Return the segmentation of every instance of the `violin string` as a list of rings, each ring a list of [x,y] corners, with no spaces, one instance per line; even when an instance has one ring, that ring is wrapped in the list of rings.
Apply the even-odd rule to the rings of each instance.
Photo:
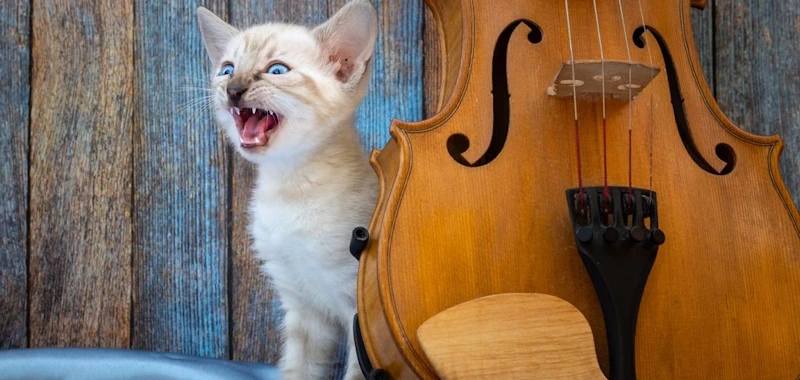
[[[632,61],[627,31],[625,23],[624,13],[621,0],[618,0],[624,39],[628,57],[628,67],[629,81],[628,85],[629,97],[628,112],[629,110],[628,129],[628,157],[629,164],[628,177],[629,194],[632,198],[633,193],[632,190]]]
[[[653,137],[654,121],[653,102],[654,92],[651,90],[649,114],[649,126],[648,130],[649,146],[649,189],[651,198],[652,200],[653,182],[653,174],[654,170],[653,159]],[[650,68],[650,81],[651,85],[654,78],[654,67],[652,55],[649,43],[645,42],[649,60]],[[642,7],[641,0],[637,0],[643,29],[642,39],[644,40],[646,33],[649,32],[644,16]]]
[[[603,155],[604,177],[604,188],[603,192],[604,198],[604,202],[608,203],[609,196],[608,177],[607,152],[607,137],[606,99],[606,91],[605,87],[606,83],[604,53],[600,26],[596,0],[593,0],[594,13],[596,24],[597,34],[599,45],[601,62],[602,104],[602,122],[603,144]]]
[[[570,52],[570,56],[572,75],[572,85],[573,89],[572,93],[573,97],[574,121],[575,136],[577,155],[579,198],[580,209],[583,209],[584,205],[584,195],[582,176],[580,142],[577,101],[575,72],[575,63],[573,45],[571,30],[569,6],[568,0],[564,0],[565,5],[568,34]]]

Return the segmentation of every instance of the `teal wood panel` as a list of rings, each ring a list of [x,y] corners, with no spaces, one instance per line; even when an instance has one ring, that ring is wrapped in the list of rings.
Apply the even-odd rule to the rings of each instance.
[[[800,57],[797,50],[800,43],[800,1],[763,1],[715,0],[715,76],[716,96],[721,107],[728,117],[741,128],[760,135],[780,134],[785,144],[785,149],[781,157],[781,169],[788,188],[796,204],[800,203]]]
[[[30,144],[29,265],[29,347],[56,346],[85,347],[128,347],[130,343],[131,242],[132,236],[131,207],[131,147],[134,106],[133,63],[133,8],[131,0],[100,0],[92,2],[65,0],[56,1],[34,0],[32,4],[32,51]]]
[[[0,88],[0,317],[0,349],[25,347],[27,343],[27,235],[28,161],[28,136],[30,93],[30,22],[30,2],[0,0],[0,7],[0,65],[4,72],[4,83]]]
[[[229,180],[228,159],[222,135],[214,124],[205,99],[210,68],[195,17],[196,6],[202,5],[227,18],[227,1],[201,2],[190,1],[168,2],[149,0],[136,0],[135,54],[137,109],[134,125],[134,233],[133,348],[221,358],[229,358],[228,236]]]

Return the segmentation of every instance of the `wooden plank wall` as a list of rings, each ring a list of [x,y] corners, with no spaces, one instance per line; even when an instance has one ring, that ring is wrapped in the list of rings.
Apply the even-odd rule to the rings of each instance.
[[[28,163],[29,141],[28,127],[30,98],[30,4],[26,2],[2,0],[0,6],[0,62],[6,82],[0,87],[0,349],[25,347],[27,343],[27,243]]]
[[[135,51],[137,109],[134,125],[135,137],[133,146],[134,240],[133,265],[134,269],[132,324],[132,347],[150,350],[178,352],[211,357],[228,357],[228,295],[229,199],[227,195],[230,173],[223,137],[214,124],[205,104],[198,102],[206,92],[189,90],[207,83],[209,72],[194,12],[199,3],[193,1],[167,2],[156,0],[136,0]],[[216,0],[201,4],[226,17],[228,1]]]
[[[0,59],[6,79],[0,93],[0,348],[59,346],[129,347],[275,364],[278,357],[277,327],[281,317],[276,297],[249,250],[245,211],[254,170],[228,147],[211,119],[204,95],[210,69],[193,13],[198,4],[207,7],[239,28],[263,21],[283,21],[315,26],[337,10],[346,0],[187,0],[168,2],[149,0],[50,0],[16,1],[0,0]],[[797,203],[800,199],[800,71],[800,1],[766,2],[712,0],[705,11],[693,11],[693,22],[704,71],[723,109],[737,125],[756,134],[780,134],[787,145],[781,160],[784,178]],[[366,149],[382,146],[387,139],[390,118],[415,121],[435,113],[438,83],[438,42],[432,16],[420,0],[374,0],[380,16],[379,38],[369,96],[357,113]],[[340,363],[332,371],[341,373]]]
[[[106,0],[94,1],[56,1],[34,0],[32,4],[32,54],[30,138],[29,264],[28,277],[30,306],[28,342],[30,346],[95,346],[128,347],[130,342],[132,222],[131,207],[131,158],[134,104],[133,39],[133,10],[131,1]]]

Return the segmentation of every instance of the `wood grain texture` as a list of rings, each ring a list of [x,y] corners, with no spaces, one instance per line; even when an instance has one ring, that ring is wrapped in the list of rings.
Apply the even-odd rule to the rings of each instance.
[[[269,279],[259,268],[261,264],[251,249],[252,239],[247,229],[249,221],[248,206],[255,176],[254,166],[235,153],[232,158],[233,178],[231,191],[232,195],[232,236],[231,240],[232,312],[231,318],[232,330],[232,359],[276,364],[280,356],[281,345],[279,331],[282,315],[278,298],[270,284]],[[288,0],[271,0],[267,1],[247,0],[234,0],[231,4],[230,23],[238,28],[243,29],[253,25],[268,22],[282,22],[297,23],[311,27],[325,21],[328,15],[328,5],[326,0],[318,0],[299,2]]]
[[[599,366],[595,351],[592,331],[588,322],[578,309],[562,299],[548,295],[531,293],[506,293],[478,298],[452,307],[431,317],[418,328],[416,334],[426,355],[431,361],[440,379],[479,379],[483,378],[522,379],[607,380]]]
[[[0,6],[0,67],[4,68],[4,84],[0,88],[0,317],[0,349],[25,347],[27,343],[27,238],[28,231],[27,218],[28,184],[28,135],[30,96],[30,2],[2,0]]]
[[[720,106],[731,120],[742,128],[756,134],[763,135],[779,134],[784,141],[785,149],[781,157],[781,167],[783,176],[796,204],[800,203],[800,76],[800,55],[797,47],[800,41],[800,3],[795,1],[757,2],[744,2],[733,0],[715,0],[715,39],[716,43],[715,72],[716,95]]]
[[[432,10],[426,4],[424,14],[423,54],[424,58],[423,71],[424,69],[423,87],[424,109],[424,117],[428,118],[434,115],[438,110],[440,106],[440,94],[441,82],[440,78],[442,71],[440,66],[441,54],[440,50],[439,31]]]
[[[133,7],[131,1],[36,1],[32,5],[33,46],[30,173],[30,346],[71,346],[128,347],[130,341],[131,243],[131,142],[133,105]]]
[[[229,358],[228,275],[228,188],[229,174],[223,136],[213,121],[202,91],[193,88],[206,88],[210,69],[194,13],[197,6],[201,4],[227,19],[227,1],[199,3],[192,1],[178,3],[136,0],[136,77],[138,110],[134,124],[135,241],[133,263],[135,269],[133,324],[133,348],[173,352],[219,358]]]

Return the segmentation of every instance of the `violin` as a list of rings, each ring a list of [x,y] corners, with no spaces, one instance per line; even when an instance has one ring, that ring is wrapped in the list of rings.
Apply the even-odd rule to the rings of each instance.
[[[442,46],[440,112],[422,122],[392,121],[390,142],[369,157],[380,182],[380,196],[369,226],[358,233],[366,247],[359,252],[358,311],[354,322],[359,358],[366,373],[396,379],[441,378],[419,341],[419,327],[443,312],[475,300],[506,294],[540,294],[569,303],[586,318],[599,367],[609,379],[798,379],[800,367],[800,218],[777,168],[783,141],[777,136],[756,136],[736,127],[720,110],[702,73],[692,33],[690,6],[703,6],[704,0],[507,0],[500,2],[469,0],[426,0],[436,19]],[[496,315],[513,317],[519,310],[511,306]]]

